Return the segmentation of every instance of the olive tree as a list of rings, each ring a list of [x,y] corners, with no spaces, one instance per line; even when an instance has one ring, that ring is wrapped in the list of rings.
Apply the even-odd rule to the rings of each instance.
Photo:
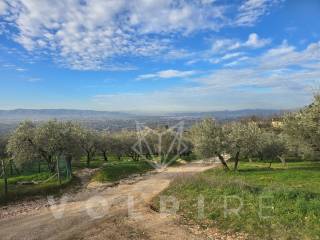
[[[169,128],[167,129],[161,133],[161,143],[159,144],[161,148],[160,150],[161,158],[165,161],[171,161],[175,160],[179,157],[184,153],[186,153],[189,149],[187,148],[191,145],[183,135],[183,132],[179,129]]]
[[[111,153],[112,139],[111,133],[107,131],[100,131],[102,132],[98,132],[97,137],[97,141],[96,146],[98,151],[102,154],[104,161],[108,161],[108,154],[110,154]]]
[[[286,155],[296,158],[303,159],[313,159],[317,157],[317,153],[313,147],[307,142],[302,139],[303,138],[298,138],[291,136],[287,134],[284,134],[284,135],[286,139],[287,147],[287,151]]]
[[[86,154],[87,166],[88,168],[90,165],[90,163],[96,152],[97,151],[98,135],[96,131],[90,129],[78,127],[77,130],[78,128],[79,139],[80,145],[82,149],[85,153]]]
[[[125,148],[123,142],[123,134],[122,136],[121,132],[116,132],[111,134],[111,144],[110,148],[111,150],[111,154],[114,155],[119,159],[117,160],[121,160],[121,156],[122,158],[125,154]]]
[[[147,127],[135,134],[135,142],[139,141],[138,148],[140,155],[145,155],[146,159],[151,160],[153,156],[158,156],[160,163],[167,163],[173,161],[186,151],[185,147],[186,145],[183,137],[181,129],[175,128],[171,128],[167,127],[160,127],[152,129]]]
[[[34,159],[42,159],[46,161],[48,166],[48,170],[53,173],[56,172],[59,174],[58,165],[60,159],[65,158],[69,176],[71,173],[71,161],[74,156],[78,156],[80,151],[80,143],[79,126],[70,122],[59,122],[55,120],[42,123],[37,126],[30,122],[22,122],[19,126],[10,136],[8,144],[8,151],[14,160],[21,164]]]
[[[261,136],[261,131],[257,124],[253,122],[242,123],[240,122],[233,122],[233,123],[225,125],[223,129],[226,139],[226,151],[231,155],[234,160],[234,168],[235,172],[238,169],[238,165],[240,158],[244,158],[253,157],[257,155],[260,144]]]
[[[176,134],[179,134],[173,129],[169,128],[164,131],[161,132],[161,141],[162,142],[158,143],[158,151],[160,155],[161,159],[161,161],[170,161],[174,158],[178,156],[179,156],[179,150],[180,152],[179,146],[181,139],[176,138]]]
[[[276,160],[281,160],[281,162],[284,162],[283,156],[287,151],[288,147],[286,140],[286,139],[283,135],[272,133],[274,132],[264,132],[262,135],[262,143],[260,147],[260,151],[262,160],[268,161],[270,165],[268,166],[271,167],[272,162]]]
[[[304,108],[298,112],[289,114],[284,118],[284,132],[293,138],[298,139],[310,145],[315,152],[320,153],[320,94],[316,94],[314,98],[314,102],[310,105]]]
[[[123,154],[132,158],[132,160],[137,161],[139,160],[140,156],[137,152],[133,150],[133,146],[137,143],[138,139],[137,133],[135,131],[131,131],[126,130],[122,131],[121,131],[118,136],[120,137],[121,144],[122,146]]]
[[[180,157],[185,156],[190,156],[192,154],[193,150],[193,144],[191,139],[189,135],[191,134],[187,133],[185,133],[187,134],[183,136],[181,141],[182,141],[185,147],[185,149],[184,150],[179,152]]]
[[[139,152],[140,156],[144,156],[146,160],[152,160],[152,157],[157,154],[156,151],[156,143],[158,140],[158,138],[152,129],[148,128],[143,128],[136,132],[137,140],[133,147],[134,147],[137,152]]]
[[[61,133],[60,152],[60,156],[64,157],[66,162],[67,172],[68,177],[72,177],[72,161],[75,159],[80,159],[82,153],[80,145],[81,137],[80,133],[81,131],[81,126],[77,124],[73,123],[69,121],[70,122],[61,123],[61,130],[60,135]]]
[[[217,122],[212,119],[206,119],[196,124],[191,128],[191,137],[195,152],[198,155],[205,158],[214,157],[218,157],[223,166],[226,170],[230,170],[223,156],[226,151],[226,138],[222,128]]]
[[[55,120],[50,120],[52,121],[45,122],[37,126],[34,137],[31,141],[35,149],[35,153],[39,155],[44,158],[48,165],[48,167],[51,172],[56,172],[57,164],[61,156],[62,146],[63,140],[62,129],[63,131],[63,126],[62,122],[59,122]]]
[[[20,166],[26,162],[32,161],[34,159],[41,158],[45,160],[49,160],[48,167],[49,169],[50,160],[44,150],[43,150],[37,145],[35,137],[36,133],[36,126],[32,122],[26,121],[21,123],[20,123],[13,133],[9,136],[7,148],[8,154],[14,159],[16,163]]]

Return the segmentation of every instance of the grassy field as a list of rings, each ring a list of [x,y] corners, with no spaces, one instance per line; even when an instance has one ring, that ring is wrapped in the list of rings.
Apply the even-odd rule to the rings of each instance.
[[[150,164],[142,161],[135,162],[133,161],[121,161],[123,162],[118,162],[110,163],[105,166],[98,172],[96,174],[93,178],[95,180],[101,182],[112,181],[116,181],[129,176],[129,175],[136,174],[140,174],[148,171],[152,169],[153,169]]]
[[[239,172],[235,173],[232,172],[228,173],[220,169],[213,169],[190,178],[182,178],[177,180],[166,190],[161,194],[165,196],[171,195],[176,197],[179,201],[180,206],[179,212],[189,223],[198,224],[204,228],[211,227],[217,227],[223,231],[239,231],[247,233],[251,239],[320,239],[320,162],[296,162],[294,163],[289,163],[287,169],[280,164],[274,164],[271,168],[267,168],[268,164],[260,163],[241,163]],[[198,215],[198,196],[203,196],[204,200],[204,215]],[[237,209],[240,205],[240,200],[244,204],[239,211],[239,215],[224,211],[232,208]],[[154,201],[155,207],[159,208],[159,196]]]

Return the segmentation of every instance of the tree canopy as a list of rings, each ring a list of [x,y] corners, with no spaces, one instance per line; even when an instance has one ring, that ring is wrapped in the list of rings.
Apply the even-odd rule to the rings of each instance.
[[[294,139],[299,140],[303,142],[308,144],[315,152],[320,153],[320,94],[316,94],[314,98],[314,102],[310,105],[295,113],[288,114],[284,119],[284,131],[290,136]]]
[[[223,156],[225,152],[226,148],[226,138],[223,131],[222,126],[218,124],[215,120],[211,119],[206,119],[194,125],[191,129],[191,138],[194,146],[194,150],[197,155],[204,158],[218,157],[225,169],[229,169],[229,168]]]

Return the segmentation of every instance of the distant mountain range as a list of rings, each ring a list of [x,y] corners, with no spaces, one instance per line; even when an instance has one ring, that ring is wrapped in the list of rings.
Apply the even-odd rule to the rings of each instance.
[[[232,119],[247,117],[251,116],[264,117],[268,117],[270,116],[282,114],[288,111],[288,110],[267,109],[244,109],[240,110],[228,110],[218,111],[202,112],[182,113],[176,113],[172,115],[178,117],[193,117],[198,118],[213,117],[219,120]]]
[[[285,110],[268,109],[248,109],[229,111],[194,112],[174,113],[154,115],[143,114],[141,113],[138,114],[122,112],[103,111],[87,110],[61,109],[16,109],[14,110],[0,110],[0,121],[3,122],[20,121],[25,120],[42,121],[51,119],[66,120],[109,120],[107,119],[119,120],[148,118],[191,119],[197,119],[207,117],[213,117],[219,120],[232,119],[240,118],[250,116],[255,116],[264,117],[281,114],[285,112]]]
[[[136,129],[136,123],[138,122],[150,127],[165,126],[163,125],[173,126],[183,120],[184,122],[184,127],[188,128],[200,119],[208,117],[212,117],[220,121],[225,121],[252,116],[267,117],[282,114],[285,110],[277,110],[271,109],[267,110],[259,109],[248,109],[232,111],[193,112],[162,114],[152,114],[117,112],[105,111],[83,110],[61,109],[17,109],[13,110],[0,110],[0,135],[9,133],[16,128],[19,122],[26,120],[39,121],[39,122],[51,119],[66,120],[73,120],[81,122],[85,126],[98,130],[107,129],[113,131],[117,131],[123,129],[128,129],[132,130]]]
[[[132,118],[133,114],[126,113],[122,112],[101,111],[87,110],[61,109],[16,109],[14,110],[0,110],[0,121],[3,120],[8,121],[13,120],[11,121],[20,120],[18,121],[25,120],[32,120],[39,121],[51,119],[68,120],[78,119],[82,120],[97,119],[95,120],[106,119],[125,119]]]

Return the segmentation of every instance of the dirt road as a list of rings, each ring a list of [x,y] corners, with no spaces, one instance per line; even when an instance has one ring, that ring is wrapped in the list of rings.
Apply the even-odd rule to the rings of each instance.
[[[44,239],[121,239],[155,239],[159,240],[166,239],[207,239],[200,236],[196,236],[192,234],[186,229],[177,225],[171,215],[164,217],[150,209],[149,204],[152,198],[166,188],[173,179],[179,176],[188,175],[203,171],[216,166],[216,165],[191,164],[178,167],[171,167],[163,172],[143,177],[136,182],[125,182],[114,187],[104,188],[98,187],[87,190],[76,196],[70,196],[68,203],[62,201],[40,211],[32,211],[25,215],[7,218],[0,221],[0,239],[15,239],[19,240]],[[64,201],[69,198],[63,197]]]

